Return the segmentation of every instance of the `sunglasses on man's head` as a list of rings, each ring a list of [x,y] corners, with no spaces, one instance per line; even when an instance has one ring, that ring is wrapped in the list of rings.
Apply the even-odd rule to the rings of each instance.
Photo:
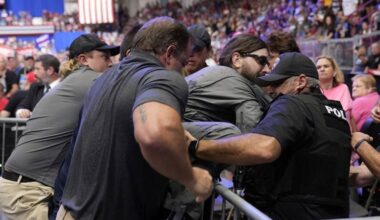
[[[258,64],[264,67],[266,65],[270,66],[269,65],[269,64],[268,60],[266,56],[260,56],[255,54],[247,53],[242,53],[241,56],[246,57],[251,57],[255,59]]]

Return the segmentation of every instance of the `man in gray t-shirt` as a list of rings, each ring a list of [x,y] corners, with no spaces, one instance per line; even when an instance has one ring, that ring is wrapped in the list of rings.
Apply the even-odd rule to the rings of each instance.
[[[0,180],[0,208],[8,219],[48,219],[48,201],[52,198],[54,183],[59,167],[62,162],[72,135],[78,120],[80,111],[85,93],[99,74],[107,69],[111,64],[110,56],[118,54],[119,47],[107,45],[94,35],[87,34],[81,36],[74,40],[70,47],[69,55],[68,68],[64,65],[61,71],[63,78],[61,83],[49,91],[39,102],[34,109],[31,117],[27,123],[26,129],[18,142],[16,147],[5,165],[5,169]]]

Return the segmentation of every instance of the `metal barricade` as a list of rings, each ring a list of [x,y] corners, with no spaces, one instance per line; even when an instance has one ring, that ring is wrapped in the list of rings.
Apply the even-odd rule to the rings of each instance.
[[[363,45],[369,48],[372,43],[380,40],[380,31],[379,31],[368,34],[362,35],[357,35],[351,38],[346,38],[326,40],[322,41],[318,40],[301,40],[297,41],[302,53],[314,60],[321,55],[328,55],[333,57],[337,62],[342,70],[351,71],[353,68],[355,61],[355,57],[354,50],[355,46]]]
[[[8,153],[7,150],[9,151],[15,147],[18,140],[19,135],[22,128],[20,125],[25,125],[28,119],[12,118],[0,118],[0,122],[2,125],[3,130],[2,128],[1,153],[1,172],[3,172],[5,161],[6,163],[7,156],[6,154]],[[7,140],[7,132],[9,133],[8,138],[9,136],[14,137],[14,142],[9,142],[12,140]]]
[[[212,200],[206,202],[204,211],[203,220],[211,219],[210,220],[215,219],[213,215],[213,210],[215,202],[215,193],[223,197],[221,214],[220,219],[222,220],[226,219],[227,215],[226,213],[227,209],[226,202],[227,200],[233,207],[233,219],[236,220],[240,219],[241,212],[247,219],[254,220],[270,220],[270,218],[262,212],[253,206],[238,195],[233,192],[219,183],[215,183],[214,188],[214,194],[211,196]],[[207,207],[212,207],[211,209]]]

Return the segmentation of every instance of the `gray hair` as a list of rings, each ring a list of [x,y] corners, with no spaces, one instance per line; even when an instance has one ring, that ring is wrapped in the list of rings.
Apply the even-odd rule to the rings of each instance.
[[[305,88],[309,90],[303,90],[303,92],[319,93],[321,92],[320,89],[319,80],[315,78],[306,76],[307,84]],[[290,78],[292,82],[293,81],[295,80],[299,77],[297,76],[292,76],[285,80],[286,81],[290,82],[289,80]]]
[[[307,84],[307,86],[310,90],[310,92],[320,92],[320,84],[319,79],[314,78],[310,77],[306,77],[307,79],[308,86]]]

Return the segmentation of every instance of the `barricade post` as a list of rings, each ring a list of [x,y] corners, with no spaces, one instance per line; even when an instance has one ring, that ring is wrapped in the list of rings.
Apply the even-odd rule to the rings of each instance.
[[[14,118],[0,118],[0,122],[2,125],[2,140],[1,144],[2,148],[1,153],[1,172],[3,172],[5,163],[7,158],[6,157],[6,146],[7,148],[6,141],[6,135],[7,125],[13,125],[15,126],[10,128],[10,132],[14,132],[15,134],[14,145],[13,149],[16,145],[18,140],[19,132],[21,128],[19,125],[22,124],[26,124],[26,123],[28,119]]]

